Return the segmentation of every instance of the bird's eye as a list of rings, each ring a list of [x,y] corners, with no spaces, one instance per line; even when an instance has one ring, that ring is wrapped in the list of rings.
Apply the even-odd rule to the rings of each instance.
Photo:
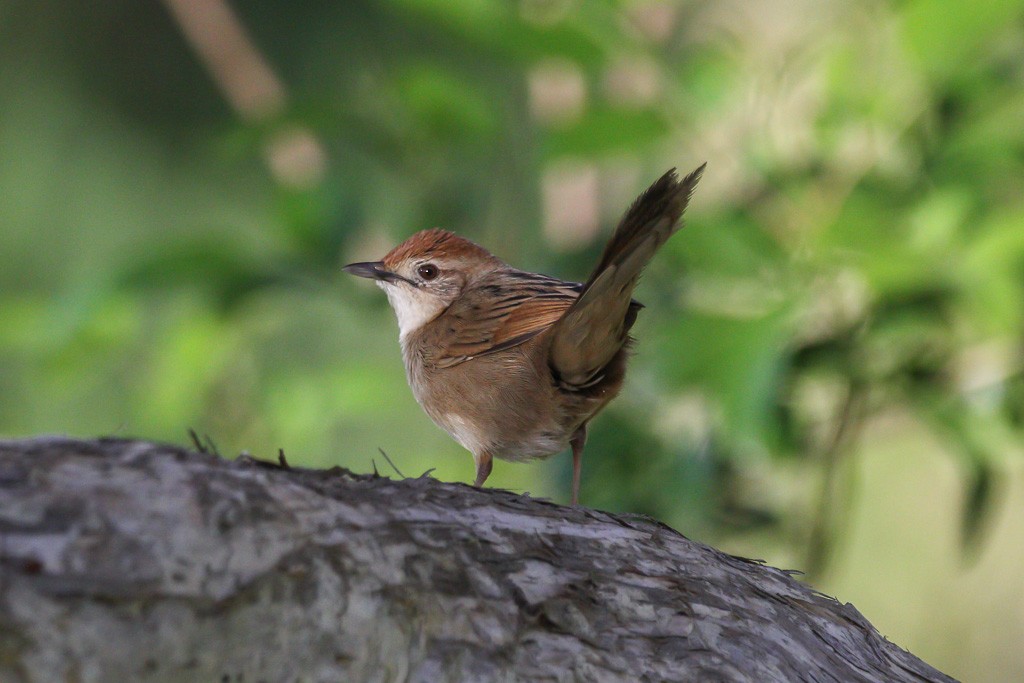
[[[423,279],[428,281],[436,278],[439,274],[439,270],[437,266],[431,263],[427,263],[419,266],[417,270],[418,275]]]

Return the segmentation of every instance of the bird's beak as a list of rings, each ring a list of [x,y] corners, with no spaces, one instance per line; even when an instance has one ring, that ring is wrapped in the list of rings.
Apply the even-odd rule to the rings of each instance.
[[[392,283],[400,281],[406,282],[412,284],[408,279],[396,273],[388,271],[384,266],[382,262],[363,262],[348,264],[341,269],[348,273],[361,277]]]

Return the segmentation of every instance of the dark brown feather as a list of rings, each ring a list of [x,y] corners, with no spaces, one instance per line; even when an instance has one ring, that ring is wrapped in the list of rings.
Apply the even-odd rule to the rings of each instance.
[[[672,168],[638,198],[626,213],[604,251],[600,260],[579,297],[551,328],[549,363],[560,383],[566,386],[590,386],[628,341],[628,327],[635,315],[631,307],[632,293],[641,272],[654,254],[681,226],[680,219],[706,165],[702,165],[680,181]]]

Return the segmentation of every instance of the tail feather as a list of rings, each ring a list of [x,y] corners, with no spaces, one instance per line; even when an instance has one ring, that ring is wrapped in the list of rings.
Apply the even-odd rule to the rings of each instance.
[[[680,220],[706,164],[696,169],[680,181],[673,168],[638,197],[623,217],[578,299],[552,327],[549,363],[564,385],[581,387],[589,385],[628,340],[627,316],[634,288],[641,272],[656,252],[681,226]]]

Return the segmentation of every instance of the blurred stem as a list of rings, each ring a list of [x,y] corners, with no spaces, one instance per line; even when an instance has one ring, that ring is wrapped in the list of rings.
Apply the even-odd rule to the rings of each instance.
[[[851,443],[863,423],[865,401],[867,393],[866,387],[859,382],[854,381],[850,384],[837,418],[832,436],[827,442],[819,458],[823,465],[822,479],[807,550],[806,573],[808,577],[820,576],[831,552],[836,530],[848,508],[850,501],[849,491],[843,496],[838,495],[838,488],[841,481],[841,470]],[[853,473],[847,473],[848,481]]]
[[[977,561],[991,525],[987,523],[997,506],[1000,488],[998,473],[993,469],[992,458],[1000,449],[992,439],[993,433],[999,433],[998,426],[984,421],[978,421],[969,404],[953,400],[941,395],[932,395],[921,398],[917,413],[934,431],[955,448],[963,475],[964,500],[961,511],[960,540],[962,553],[961,558],[968,566]]]
[[[243,121],[254,124],[269,121],[285,112],[287,101],[286,87],[256,46],[240,20],[225,0],[162,0],[223,96]],[[276,128],[264,143],[263,155],[269,169],[276,180],[283,185],[297,189],[307,189],[319,184],[325,174],[327,156],[323,146],[311,130],[303,126],[292,125]]]

